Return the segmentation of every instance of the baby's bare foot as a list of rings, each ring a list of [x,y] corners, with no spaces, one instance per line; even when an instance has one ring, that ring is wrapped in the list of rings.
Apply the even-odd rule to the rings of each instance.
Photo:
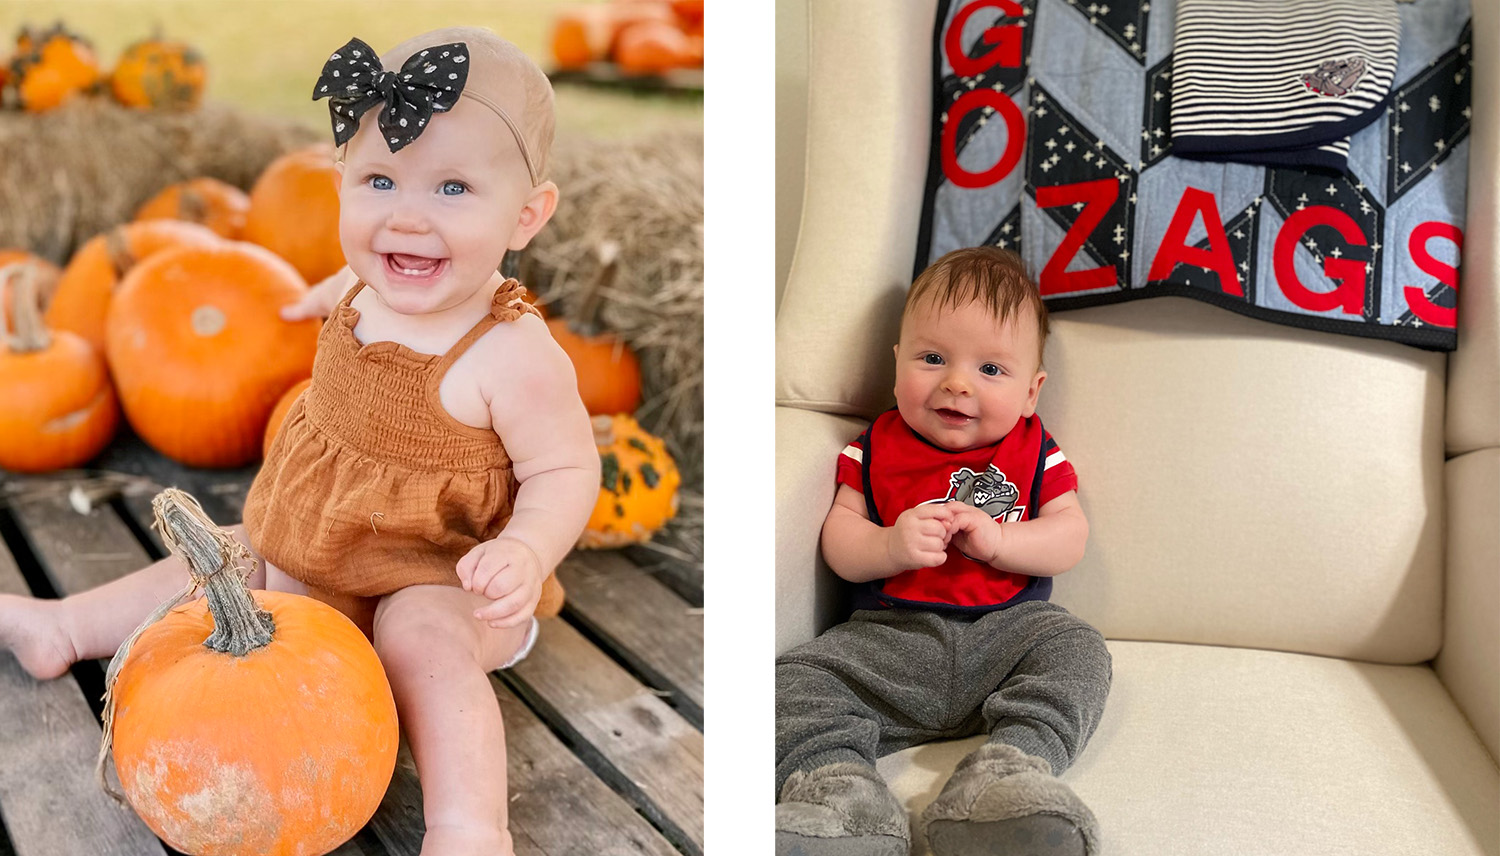
[[[493,827],[471,826],[428,826],[424,835],[420,856],[514,856],[512,839],[508,831]]]
[[[0,649],[9,649],[28,673],[38,680],[47,680],[61,676],[78,659],[71,641],[59,620],[60,603],[51,600],[0,594]]]

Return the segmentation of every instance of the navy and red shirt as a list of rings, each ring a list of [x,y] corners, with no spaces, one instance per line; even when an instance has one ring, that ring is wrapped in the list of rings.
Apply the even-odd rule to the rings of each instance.
[[[960,501],[981,509],[1002,522],[1033,519],[1044,504],[1078,487],[1077,474],[1037,416],[1024,417],[998,443],[957,453],[938,447],[912,430],[894,408],[878,416],[867,430],[840,453],[836,480],[863,494],[869,518],[878,525],[890,527],[901,513],[920,504]],[[882,605],[962,612],[987,612],[1032,600],[1048,600],[1052,579],[1008,572],[971,558],[950,545],[945,562],[939,567],[911,569],[871,584],[877,604],[857,603],[858,607]]]

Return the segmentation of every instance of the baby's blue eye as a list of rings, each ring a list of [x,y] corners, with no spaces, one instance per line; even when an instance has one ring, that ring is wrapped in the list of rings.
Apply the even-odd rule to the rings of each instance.
[[[929,365],[941,365],[943,361],[942,357],[935,353],[927,353],[923,358],[925,363]]]
[[[986,363],[980,369],[981,373],[988,376],[995,376],[1001,373],[1001,369],[996,365],[992,363]]]
[[[380,175],[373,175],[366,179],[368,183],[376,190],[388,190],[393,189],[394,185],[393,181],[388,177]]]
[[[466,193],[468,189],[466,185],[461,181],[451,180],[444,183],[442,187],[442,191],[444,195],[454,196]]]

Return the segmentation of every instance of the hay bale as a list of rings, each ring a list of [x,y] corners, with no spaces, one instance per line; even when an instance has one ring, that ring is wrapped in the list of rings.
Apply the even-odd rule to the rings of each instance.
[[[643,401],[637,416],[647,430],[662,437],[681,468],[686,488],[701,491],[703,463],[703,322],[704,268],[702,132],[657,135],[625,143],[583,139],[559,141],[552,156],[552,178],[562,191],[557,214],[517,261],[521,280],[536,290],[556,318],[579,312],[580,292],[597,281],[602,265],[597,249],[606,242],[618,243],[617,269],[612,286],[602,290],[598,321],[624,338],[642,362]]]
[[[191,112],[138,111],[101,99],[77,99],[60,108],[36,115],[7,110],[0,113],[0,213],[0,247],[22,247],[59,264],[65,263],[77,246],[102,231],[129,220],[140,205],[168,184],[200,176],[214,177],[247,191],[268,162],[286,151],[323,139],[326,135],[299,124],[249,114],[228,105],[209,103]]]

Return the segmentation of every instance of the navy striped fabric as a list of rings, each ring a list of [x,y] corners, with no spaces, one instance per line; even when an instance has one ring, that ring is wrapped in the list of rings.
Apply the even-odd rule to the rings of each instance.
[[[1179,157],[1238,161],[1269,165],[1320,167],[1342,171],[1348,159],[1349,135],[1379,118],[1389,98],[1397,63],[1401,23],[1394,0],[1180,0],[1174,43],[1171,124],[1173,151]]]

